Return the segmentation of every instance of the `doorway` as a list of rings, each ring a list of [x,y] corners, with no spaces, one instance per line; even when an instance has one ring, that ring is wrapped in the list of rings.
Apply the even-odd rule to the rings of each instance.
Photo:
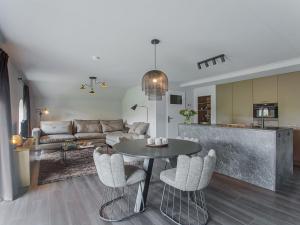
[[[167,133],[167,137],[170,138],[176,138],[178,135],[178,124],[183,123],[184,119],[179,113],[180,110],[185,108],[185,92],[179,91],[169,91],[168,90],[166,102],[167,101],[166,107],[167,106]]]

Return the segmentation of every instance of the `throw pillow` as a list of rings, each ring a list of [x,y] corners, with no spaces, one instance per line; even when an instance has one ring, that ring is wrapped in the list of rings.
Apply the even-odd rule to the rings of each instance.
[[[74,120],[74,122],[77,134],[78,133],[100,133],[102,132],[100,122],[99,120]]]
[[[129,129],[128,133],[134,134],[135,132],[135,130],[139,124],[139,122],[135,122],[131,125],[128,125]]]
[[[146,133],[149,125],[148,123],[141,123],[136,127],[135,132],[136,134],[143,135]]]
[[[44,135],[45,134],[49,134],[47,135],[54,134],[72,134],[72,122],[70,121],[41,121],[40,124],[41,129]]]
[[[122,131],[124,128],[123,120],[121,119],[119,120],[101,120],[100,123],[101,123],[103,132],[109,132],[118,131]]]

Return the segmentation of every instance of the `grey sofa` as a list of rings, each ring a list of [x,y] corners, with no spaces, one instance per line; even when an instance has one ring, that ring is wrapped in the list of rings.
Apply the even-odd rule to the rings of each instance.
[[[149,123],[140,122],[136,122],[131,125],[126,125],[127,130],[126,132],[120,131],[116,131],[109,133],[107,133],[106,138],[106,143],[111,146],[115,145],[116,144],[125,139],[143,139],[148,137],[150,137],[146,134],[149,127]]]
[[[85,120],[63,121],[41,121],[40,128],[34,128],[32,131],[32,135],[36,140],[36,146],[35,146],[37,150],[48,150],[57,149],[61,148],[62,144],[67,141],[82,142],[90,142],[96,146],[100,146],[106,143],[106,139],[107,135],[111,135],[119,140],[119,137],[123,138],[134,139],[140,139],[145,138],[145,135],[142,135],[134,133],[128,133],[129,129],[125,127],[122,119],[117,120]],[[147,130],[143,133],[145,134]]]

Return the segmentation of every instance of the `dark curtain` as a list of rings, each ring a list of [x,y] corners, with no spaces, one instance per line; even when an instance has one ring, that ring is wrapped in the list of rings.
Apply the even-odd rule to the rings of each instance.
[[[12,125],[11,114],[10,91],[9,80],[7,64],[8,60],[8,55],[0,48],[0,199],[5,200],[13,200],[14,193],[13,174],[13,154],[12,147],[10,143],[11,135],[11,127]]]
[[[29,137],[30,131],[30,100],[29,89],[28,85],[25,84],[23,88],[23,98],[24,116],[24,120],[22,121],[21,128],[21,135],[24,137]]]

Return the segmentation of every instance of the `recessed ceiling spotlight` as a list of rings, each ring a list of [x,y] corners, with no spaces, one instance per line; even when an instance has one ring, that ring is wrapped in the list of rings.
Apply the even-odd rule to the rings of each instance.
[[[100,56],[92,56],[92,58],[95,62],[96,61],[100,60]]]

